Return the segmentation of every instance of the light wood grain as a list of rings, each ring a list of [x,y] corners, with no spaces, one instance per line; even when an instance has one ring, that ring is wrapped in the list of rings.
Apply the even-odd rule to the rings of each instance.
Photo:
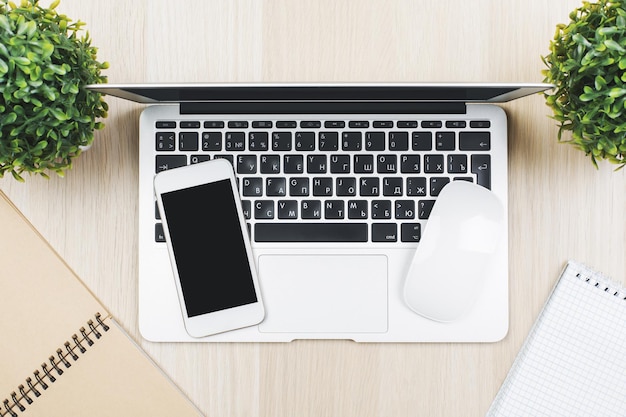
[[[24,185],[7,178],[0,180],[0,186],[44,235],[133,336],[207,415],[254,417],[305,416],[475,416],[484,415],[565,262],[570,258],[584,262],[619,280],[626,276],[625,249],[625,171],[614,172],[608,164],[595,169],[581,151],[556,141],[557,128],[539,94],[505,105],[510,121],[510,332],[502,342],[491,344],[357,344],[347,341],[299,341],[287,344],[154,344],[142,340],[137,327],[137,150],[139,105],[109,97],[110,110],[105,129],[97,133],[95,144],[78,159],[65,178],[28,178]],[[449,81],[542,82],[540,55],[546,54],[557,23],[565,22],[570,11],[579,6],[579,0],[504,2],[497,0],[384,1],[276,0],[174,0],[100,1],[62,0],[59,10],[71,17],[85,21],[102,60],[110,61],[109,82],[336,81]]]

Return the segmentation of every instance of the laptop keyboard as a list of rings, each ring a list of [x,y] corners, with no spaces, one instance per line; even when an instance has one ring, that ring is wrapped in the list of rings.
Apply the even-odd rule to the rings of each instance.
[[[272,120],[259,117],[251,120],[161,120],[155,124],[155,172],[224,157],[233,164],[251,239],[255,242],[368,242],[392,244],[414,243],[419,241],[423,229],[441,189],[451,180],[467,180],[491,188],[491,138],[489,121],[456,119],[392,120],[355,119],[351,120]],[[163,229],[155,203],[155,241],[164,242]]]

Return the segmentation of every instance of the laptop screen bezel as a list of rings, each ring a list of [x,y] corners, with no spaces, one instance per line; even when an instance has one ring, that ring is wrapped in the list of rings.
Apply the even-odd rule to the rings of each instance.
[[[397,102],[418,103],[422,102],[459,103],[501,103],[550,89],[553,85],[540,83],[400,83],[179,83],[173,84],[155,83],[143,84],[99,84],[86,86],[91,90],[144,104],[161,103],[197,103],[208,102],[212,103],[261,102]]]

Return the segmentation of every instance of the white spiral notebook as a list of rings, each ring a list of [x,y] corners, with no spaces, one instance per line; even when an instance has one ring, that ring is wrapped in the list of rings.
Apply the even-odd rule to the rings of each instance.
[[[626,415],[626,288],[583,265],[570,261],[567,265],[520,351],[488,412],[486,417],[507,416],[594,417]]]

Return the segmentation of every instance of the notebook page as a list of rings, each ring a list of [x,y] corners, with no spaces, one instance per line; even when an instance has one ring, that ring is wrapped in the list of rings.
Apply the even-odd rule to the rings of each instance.
[[[603,276],[577,263],[569,262],[549,299],[527,338],[488,413],[487,417],[504,416],[548,416],[553,417],[600,416],[625,416],[626,410],[626,291]]]

